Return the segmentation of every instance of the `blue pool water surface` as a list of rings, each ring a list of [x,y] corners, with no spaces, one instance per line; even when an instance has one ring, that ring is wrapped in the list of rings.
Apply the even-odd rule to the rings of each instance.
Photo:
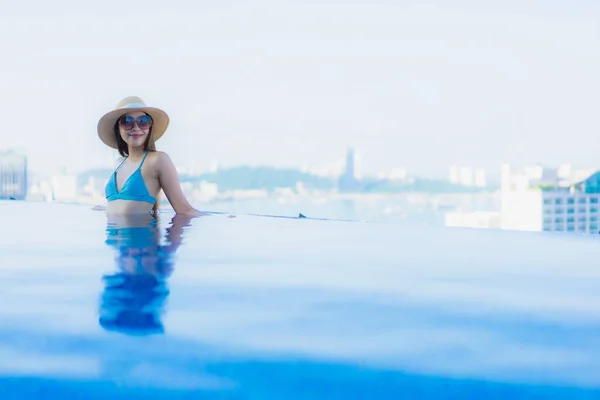
[[[3,228],[0,233],[0,399],[43,398],[121,399],[186,398],[294,399],[411,398],[600,398],[600,237],[589,235],[521,233],[487,230],[447,229],[415,225],[271,218],[243,215],[232,218],[220,214],[186,221],[165,213],[156,225],[140,219],[115,220],[87,206],[0,201]]]

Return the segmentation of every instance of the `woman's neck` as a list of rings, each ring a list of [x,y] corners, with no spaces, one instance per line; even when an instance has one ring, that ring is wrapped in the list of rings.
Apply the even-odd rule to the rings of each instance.
[[[147,151],[141,148],[129,148],[128,151],[128,158],[133,161],[137,161],[141,159],[146,152]]]

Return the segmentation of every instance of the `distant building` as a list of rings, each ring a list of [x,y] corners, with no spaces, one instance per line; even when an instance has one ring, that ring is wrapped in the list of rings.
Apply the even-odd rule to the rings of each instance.
[[[600,229],[600,171],[593,173],[588,170],[574,170],[570,165],[562,165],[555,169],[547,168],[538,165],[532,166],[516,166],[506,164],[502,165],[500,198],[500,211],[450,212],[445,215],[445,226],[458,227],[497,228],[506,230],[529,231],[535,232],[548,231],[590,233],[598,233]]]
[[[73,175],[65,174],[57,175],[52,177],[51,186],[52,187],[53,199],[55,201],[75,201],[77,196],[77,176]]]
[[[475,169],[474,174],[474,186],[477,187],[486,187],[487,184],[485,171],[482,169]]]
[[[376,174],[378,179],[386,179],[395,182],[405,182],[410,181],[410,177],[406,168],[397,167],[393,168],[389,171],[380,171]]]
[[[587,233],[595,233],[599,232],[600,180],[600,172],[596,172],[583,180],[575,183],[572,178],[578,174],[569,168],[562,167],[556,170],[552,170],[540,167],[520,168],[504,164],[502,174],[501,229],[528,231],[563,231]]]
[[[27,156],[10,151],[0,153],[0,199],[7,199],[24,200],[27,195],[28,182],[27,177]]]
[[[359,191],[360,187],[360,183],[356,177],[355,164],[355,155],[353,149],[349,149],[347,153],[346,159],[345,170],[338,180],[338,184],[340,192],[352,192]]]
[[[472,228],[495,229],[499,229],[501,226],[501,213],[496,211],[474,211],[470,212],[450,212],[445,214],[445,226],[450,227],[465,227]]]
[[[486,187],[486,182],[485,172],[483,169],[454,165],[449,168],[449,182],[451,183],[468,187]]]

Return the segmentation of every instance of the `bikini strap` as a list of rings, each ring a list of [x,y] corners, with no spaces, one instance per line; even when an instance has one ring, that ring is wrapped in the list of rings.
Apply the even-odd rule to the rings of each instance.
[[[124,157],[122,161],[116,169],[115,172],[118,171],[125,161],[126,161],[127,157]]]
[[[141,168],[149,152],[150,151],[146,151],[138,168],[139,169]]]
[[[136,170],[142,169],[141,168],[142,166],[149,152],[150,151],[146,151],[137,169]],[[128,157],[124,157],[123,161],[119,165],[115,171],[115,172],[119,170],[120,166],[121,167]]]

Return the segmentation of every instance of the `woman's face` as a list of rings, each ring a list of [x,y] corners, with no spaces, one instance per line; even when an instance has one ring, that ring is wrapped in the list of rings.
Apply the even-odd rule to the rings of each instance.
[[[150,133],[150,129],[152,124],[152,120],[150,116],[140,111],[134,111],[125,115],[119,119],[119,129],[121,137],[130,147],[142,147],[145,145],[147,138]]]

